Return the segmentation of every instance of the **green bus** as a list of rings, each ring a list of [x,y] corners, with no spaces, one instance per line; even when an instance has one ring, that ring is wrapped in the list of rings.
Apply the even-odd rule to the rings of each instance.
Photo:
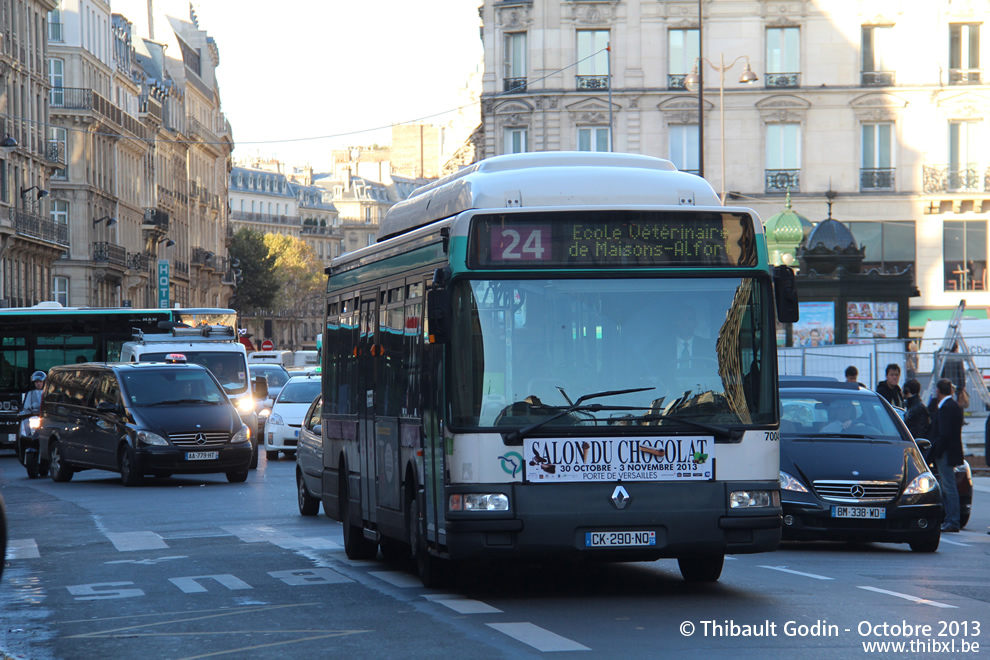
[[[482,161],[418,190],[384,217],[376,244],[336,258],[328,269],[326,320],[322,344],[322,465],[296,471],[318,493],[327,516],[342,521],[346,554],[352,558],[413,555],[423,584],[441,584],[455,562],[468,559],[575,559],[638,561],[676,558],[685,580],[714,582],[720,575],[725,554],[774,551],[781,537],[775,323],[797,320],[793,270],[770,266],[761,221],[751,209],[722,207],[707,181],[677,170],[666,160],[634,155],[560,152],[502,156]]]

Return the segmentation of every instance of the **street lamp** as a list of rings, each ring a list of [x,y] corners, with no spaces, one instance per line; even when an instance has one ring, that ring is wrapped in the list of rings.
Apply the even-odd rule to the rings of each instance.
[[[699,69],[700,62],[706,63],[720,74],[719,83],[720,125],[721,157],[721,193],[720,198],[723,206],[726,198],[725,183],[725,134],[724,111],[724,89],[725,73],[742,59],[746,60],[745,68],[739,79],[740,83],[749,84],[755,82],[758,78],[751,68],[748,55],[739,56],[726,66],[724,59],[724,54],[720,54],[719,65],[714,64],[706,58],[698,57],[691,73],[686,76],[684,82],[686,89],[699,92],[699,108],[701,108],[703,101],[703,91],[701,85],[702,78]],[[699,124],[699,153],[703,150],[704,146],[701,142],[701,130]],[[699,122],[701,118],[699,109]]]
[[[106,227],[108,228],[113,226],[117,224],[117,219],[113,217],[109,216],[105,216],[98,219],[93,220],[93,225],[94,227],[101,222],[106,221]]]

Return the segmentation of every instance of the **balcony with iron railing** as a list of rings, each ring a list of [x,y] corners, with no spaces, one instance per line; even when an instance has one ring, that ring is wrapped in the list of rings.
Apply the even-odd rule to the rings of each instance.
[[[795,88],[800,86],[800,72],[784,73],[768,73],[765,74],[765,84],[766,88]]]
[[[765,191],[770,193],[779,192],[797,192],[800,188],[800,169],[767,169],[765,172]]]
[[[958,85],[978,85],[982,84],[982,69],[949,69],[949,84]]]
[[[135,253],[127,253],[127,269],[138,272],[148,272],[150,268],[152,260],[152,255],[146,252],[139,252]]]
[[[67,224],[18,209],[9,208],[9,218],[14,228],[16,234],[48,242],[60,247],[69,247]]]
[[[576,86],[577,90],[587,90],[592,91],[605,90],[609,89],[609,75],[578,75],[576,78]]]
[[[298,217],[238,211],[232,211],[230,214],[230,220],[244,222],[249,222],[263,224],[296,225],[300,224]]]
[[[201,247],[194,247],[192,255],[192,265],[207,268],[215,268],[216,254]]]
[[[85,88],[51,87],[49,94],[50,108],[58,110],[90,110],[138,137],[144,137],[144,128],[143,124],[101,95],[91,89]]]
[[[191,135],[199,138],[206,142],[217,142],[218,138],[216,134],[206,126],[201,123],[193,117],[187,115],[186,122],[187,132]]]
[[[167,232],[170,226],[169,215],[166,211],[155,208],[146,208],[144,211],[144,217],[141,225],[145,228],[157,230],[162,233]]]
[[[860,173],[860,191],[893,191],[895,188],[895,168],[861,168]]]
[[[506,93],[525,93],[527,90],[527,78],[523,77],[516,77],[514,78],[505,78],[503,82],[503,91]]]
[[[894,71],[863,71],[861,74],[861,86],[892,86],[895,84],[896,76]]]
[[[154,117],[160,122],[162,121],[162,105],[158,100],[146,94],[139,96],[139,113],[152,115]]]
[[[928,194],[939,193],[974,192],[990,192],[990,165],[970,163],[971,164],[929,164],[923,166],[923,191]]]
[[[127,267],[127,256],[126,249],[122,246],[108,242],[94,242],[92,245],[92,262],[98,264],[106,264],[112,266],[118,267],[122,270]]]
[[[188,280],[189,274],[189,265],[187,262],[175,260],[173,263],[173,270],[175,274]]]
[[[672,90],[679,90],[683,91],[687,89],[685,84],[685,80],[688,74],[673,74],[667,73],[667,89]]]
[[[50,163],[60,164],[64,166],[66,163],[65,142],[58,140],[47,140],[45,144],[45,156]]]

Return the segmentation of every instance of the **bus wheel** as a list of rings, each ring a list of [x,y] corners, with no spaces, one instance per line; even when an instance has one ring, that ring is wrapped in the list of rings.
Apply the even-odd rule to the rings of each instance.
[[[362,527],[353,525],[351,521],[351,513],[348,492],[346,471],[342,469],[341,473],[339,502],[340,512],[340,518],[343,529],[345,555],[352,560],[360,560],[375,559],[378,548],[377,543],[364,538]]]
[[[60,445],[57,441],[52,444],[50,451],[50,474],[53,481],[58,482],[67,482],[71,480],[74,473],[73,468],[63,459]]]
[[[410,558],[411,554],[411,547],[406,543],[393,538],[382,536],[379,542],[380,547],[383,558],[387,561],[394,562],[404,561]]]
[[[407,522],[412,555],[416,563],[418,574],[425,588],[438,588],[446,586],[449,582],[450,568],[445,560],[430,554],[424,534],[420,511],[420,504],[418,496],[414,495],[409,501],[408,518]]]
[[[719,579],[724,563],[724,555],[699,555],[690,557],[678,557],[678,563],[683,579],[688,582],[715,582]]]

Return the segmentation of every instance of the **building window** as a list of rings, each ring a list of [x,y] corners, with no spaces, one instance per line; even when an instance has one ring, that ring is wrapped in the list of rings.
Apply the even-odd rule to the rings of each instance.
[[[528,151],[527,129],[523,128],[504,128],[504,140],[503,153],[507,154],[524,153]]]
[[[606,127],[592,127],[588,128],[578,128],[578,151],[606,152],[610,151],[609,144],[609,129]]]
[[[526,60],[527,56],[527,32],[505,33],[504,39],[503,88],[504,92],[526,92],[527,74]]]
[[[765,187],[767,192],[775,192],[796,191],[800,190],[799,180],[801,156],[800,149],[800,125],[796,123],[774,123],[767,125],[766,152],[766,183]]]
[[[981,74],[979,58],[980,43],[979,34],[980,24],[950,24],[949,84],[981,84]]]
[[[370,207],[366,207],[365,210],[365,222],[369,224],[372,222],[372,208]]]
[[[671,125],[669,131],[670,140],[669,149],[669,158],[679,170],[696,174],[700,174],[700,166],[698,154],[699,139],[698,124],[685,124],[683,125]]]
[[[798,87],[800,83],[800,30],[795,26],[785,28],[771,28],[767,30],[767,60],[766,87]]]
[[[256,202],[257,201],[253,200],[251,202],[251,213],[256,213]]]
[[[52,200],[50,204],[50,211],[51,219],[57,224],[68,225],[69,203],[63,200]]]
[[[674,29],[668,31],[668,89],[685,90],[684,80],[687,74],[691,72],[700,56],[700,46],[699,31],[695,29]]]
[[[52,282],[52,299],[60,304],[64,307],[68,307],[69,305],[68,287],[69,281],[67,277],[54,276]]]
[[[943,227],[943,260],[945,291],[971,290],[986,290],[987,244],[987,220],[967,220],[965,221],[945,221]]]
[[[894,48],[892,37],[893,33],[893,26],[862,26],[862,65],[861,84],[865,86],[889,86],[895,83],[894,67],[890,61]]]
[[[6,159],[0,159],[0,202],[9,203],[10,201],[10,192],[8,170],[8,164]]]
[[[65,102],[64,93],[64,61],[57,58],[51,58],[49,61],[49,82],[52,88],[50,91],[50,106],[58,108],[64,107]]]
[[[948,190],[979,190],[981,185],[979,165],[981,150],[979,146],[979,123],[972,121],[949,122],[949,160],[947,176]]]
[[[67,132],[65,128],[57,127],[49,127],[48,133],[50,142],[49,153],[49,161],[61,163],[62,167],[55,169],[52,175],[53,178],[62,179],[67,178]]]
[[[845,223],[855,236],[857,244],[865,246],[866,250],[863,269],[877,268],[882,272],[902,272],[916,263],[915,221],[889,221],[866,221]]]
[[[893,125],[889,123],[865,124],[861,127],[862,151],[860,182],[860,190],[894,190],[894,170],[892,145]]]
[[[609,44],[609,30],[577,30],[577,90],[604,90],[609,88],[609,65],[607,48]]]

